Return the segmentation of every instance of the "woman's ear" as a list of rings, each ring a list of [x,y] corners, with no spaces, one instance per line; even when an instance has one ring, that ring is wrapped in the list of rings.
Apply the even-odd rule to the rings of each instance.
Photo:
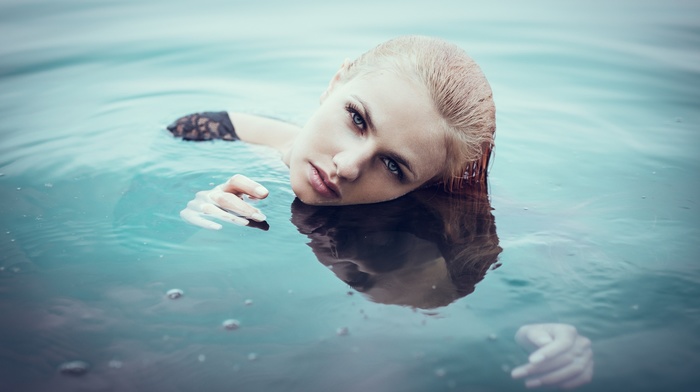
[[[322,93],[320,99],[320,103],[324,102],[328,95],[330,95],[337,84],[342,80],[343,80],[349,69],[352,63],[350,59],[346,58],[338,70],[330,81],[328,86],[326,90]]]

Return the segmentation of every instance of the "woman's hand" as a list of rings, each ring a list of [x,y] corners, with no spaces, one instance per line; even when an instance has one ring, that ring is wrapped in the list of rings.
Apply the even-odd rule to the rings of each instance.
[[[235,174],[227,182],[207,191],[199,191],[194,199],[187,203],[187,207],[180,212],[180,216],[189,223],[208,229],[217,230],[221,229],[222,225],[209,219],[214,218],[243,226],[248,225],[250,219],[261,223],[267,219],[258,209],[252,206],[241,198],[246,195],[253,199],[262,199],[268,196],[268,190],[258,183],[240,174]]]
[[[529,388],[544,386],[553,386],[566,389],[578,387],[591,381],[593,374],[593,356],[590,339],[579,335],[575,327],[565,324],[535,324],[522,326],[514,336],[518,344],[531,351],[528,363],[515,368],[511,373],[512,377],[516,379],[526,378],[525,385]]]

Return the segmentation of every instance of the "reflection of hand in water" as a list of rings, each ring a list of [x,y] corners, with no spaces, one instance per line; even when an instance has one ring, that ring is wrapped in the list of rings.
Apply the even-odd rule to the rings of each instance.
[[[526,378],[525,385],[530,388],[542,386],[554,386],[567,389],[574,388],[587,383],[593,378],[593,356],[590,339],[578,334],[577,330],[572,326],[564,324],[534,324],[522,326],[516,334],[515,338],[518,343],[531,352],[528,363],[513,369],[511,374],[515,379]]]

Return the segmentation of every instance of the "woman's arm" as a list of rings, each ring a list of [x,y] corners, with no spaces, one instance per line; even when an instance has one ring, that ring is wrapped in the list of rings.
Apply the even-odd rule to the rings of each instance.
[[[235,125],[236,132],[240,140],[251,143],[268,146],[276,149],[282,151],[289,147],[301,129],[300,127],[283,121],[248,114],[238,113],[229,113],[232,121]]]
[[[297,126],[278,120],[240,113],[228,113],[223,111],[196,113],[181,117],[166,128],[173,134],[186,140],[240,140],[251,143],[268,146],[276,149],[282,153],[289,147],[300,130]],[[180,214],[183,219],[197,226],[217,230],[223,226],[211,220],[216,219],[242,225],[248,225],[250,221],[263,222],[267,219],[260,210],[245,202],[244,195],[254,199],[267,198],[268,190],[260,184],[238,173],[224,183],[210,190],[198,192],[196,196]]]
[[[166,128],[176,137],[180,137],[186,140],[210,140],[219,139],[232,141],[239,140],[255,144],[264,145],[283,151],[290,145],[300,130],[300,127],[278,120],[242,113],[229,113],[223,111],[219,112],[208,112],[196,113],[181,117]]]

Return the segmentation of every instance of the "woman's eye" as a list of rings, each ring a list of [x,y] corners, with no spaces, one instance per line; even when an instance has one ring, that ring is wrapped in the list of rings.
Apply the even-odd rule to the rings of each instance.
[[[358,109],[351,104],[350,104],[346,106],[346,110],[349,114],[353,125],[359,129],[364,131],[366,127],[366,123],[364,119],[360,113],[359,113]]]
[[[360,113],[354,112],[350,115],[352,115],[352,120],[355,125],[361,128],[364,128],[365,122],[361,115],[358,114]]]
[[[399,165],[393,160],[389,158],[382,158],[383,161],[389,171],[400,178],[402,177],[402,174]]]

